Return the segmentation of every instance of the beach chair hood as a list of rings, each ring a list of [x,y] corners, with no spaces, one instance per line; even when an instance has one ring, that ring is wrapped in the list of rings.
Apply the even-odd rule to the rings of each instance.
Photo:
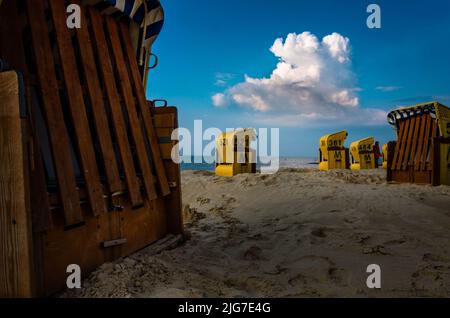
[[[141,70],[141,74],[143,74],[144,65],[151,51],[152,46],[162,29],[164,22],[164,10],[159,0],[83,0],[83,4],[91,5],[97,8],[103,14],[110,15],[116,17],[127,16],[132,22],[130,25],[130,34],[136,53]]]
[[[450,118],[450,108],[435,101],[431,102],[405,107],[392,111],[388,115],[388,122],[397,129],[399,129],[399,122],[404,119],[408,119],[425,114],[429,114],[432,119],[438,120],[439,129],[442,136],[446,136],[448,128],[447,123]]]

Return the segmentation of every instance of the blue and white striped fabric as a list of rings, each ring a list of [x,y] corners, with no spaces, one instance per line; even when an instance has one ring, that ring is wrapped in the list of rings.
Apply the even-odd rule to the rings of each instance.
[[[104,13],[110,15],[122,14],[127,16],[140,27],[140,36],[138,37],[137,50],[137,56],[141,67],[143,62],[142,49],[143,46],[147,52],[151,50],[152,45],[161,31],[164,21],[164,12],[159,0],[85,0],[84,2],[88,4],[93,5],[98,8]]]

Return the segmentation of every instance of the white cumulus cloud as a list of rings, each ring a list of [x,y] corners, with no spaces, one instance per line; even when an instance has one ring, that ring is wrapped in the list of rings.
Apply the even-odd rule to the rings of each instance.
[[[374,120],[382,119],[385,123],[385,113],[375,109],[370,110],[361,108],[355,76],[352,71],[350,41],[349,39],[337,33],[333,33],[320,40],[313,34],[309,32],[304,32],[300,34],[290,33],[285,39],[281,38],[275,39],[270,51],[280,60],[269,77],[256,78],[246,75],[243,82],[239,83],[212,97],[213,104],[218,107],[222,107],[234,104],[250,110],[256,113],[253,117],[260,122],[268,122],[280,125],[291,125],[310,124],[315,122],[334,121],[350,123],[363,121],[370,113],[372,117],[365,122],[374,124]]]
[[[218,93],[214,95],[213,94],[212,99],[213,105],[217,107],[222,107],[226,105],[225,96],[225,95],[221,93]]]

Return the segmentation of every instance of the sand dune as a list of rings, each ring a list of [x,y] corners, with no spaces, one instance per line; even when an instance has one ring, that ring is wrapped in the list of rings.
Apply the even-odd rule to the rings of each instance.
[[[104,265],[83,282],[83,289],[76,292],[69,291],[61,295],[71,297],[314,297],[450,296],[450,187],[443,186],[434,188],[429,186],[386,184],[383,170],[354,172],[348,171],[321,172],[303,169],[284,169],[275,175],[239,175],[233,178],[221,178],[204,171],[186,171],[182,172],[184,215],[189,239],[181,246],[151,257],[144,250],[116,263]],[[382,289],[371,290],[366,287],[366,269],[369,264],[380,264],[382,271]]]

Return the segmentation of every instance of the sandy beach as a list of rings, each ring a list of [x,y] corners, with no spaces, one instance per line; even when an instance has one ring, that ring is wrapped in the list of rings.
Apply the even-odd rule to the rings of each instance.
[[[82,290],[63,292],[62,297],[378,297],[429,296],[450,297],[450,186],[435,187],[404,184],[386,184],[384,170],[360,171],[338,171],[320,172],[315,170],[286,168],[273,175],[239,175],[232,178],[221,178],[208,171],[182,171],[183,210],[187,239],[182,245],[153,256],[144,250],[117,262],[104,264],[84,281]],[[379,264],[382,271],[382,289],[369,290],[366,285],[366,269],[369,264]]]

